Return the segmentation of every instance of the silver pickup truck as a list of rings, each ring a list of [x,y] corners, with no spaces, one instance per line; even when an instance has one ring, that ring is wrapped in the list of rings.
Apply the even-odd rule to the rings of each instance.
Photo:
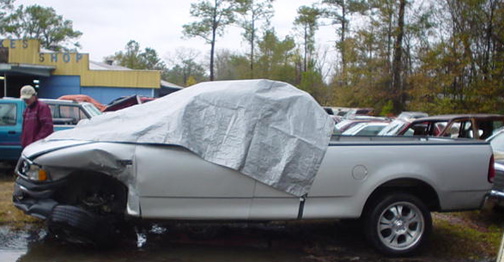
[[[147,132],[121,132],[121,128],[106,131],[92,138],[88,129],[125,122],[124,117],[115,122],[117,116],[105,114],[91,121],[94,125],[78,127],[26,147],[16,169],[18,175],[13,196],[14,205],[28,214],[48,221],[48,227],[58,236],[75,242],[106,243],[115,233],[114,226],[127,219],[230,221],[255,221],[333,219],[362,219],[365,234],[374,247],[385,254],[400,255],[412,253],[427,240],[432,224],[430,212],[479,209],[491,187],[494,172],[492,151],[488,143],[480,141],[414,137],[359,137],[329,136],[319,163],[312,158],[318,151],[306,147],[302,150],[295,150],[306,144],[306,137],[291,147],[291,140],[275,144],[283,139],[279,133],[265,144],[264,139],[238,140],[232,126],[225,126],[224,139],[214,146],[206,146],[201,149],[167,143],[153,143],[141,142]],[[226,157],[203,158],[207,152],[213,152],[226,145],[245,146],[244,162],[237,166],[227,164],[239,153]],[[281,154],[258,153],[259,161],[266,162],[281,155],[274,163],[263,170],[260,162],[248,166],[256,141],[261,149],[289,148]],[[148,118],[150,109],[164,103],[157,100],[141,106],[140,111]],[[303,177],[295,171],[299,169],[309,174],[312,161],[316,169],[313,177]],[[286,163],[280,171],[290,170],[286,177],[275,171],[276,166]],[[110,114],[132,114],[139,109],[132,108]],[[192,138],[201,146],[207,133]],[[129,141],[126,133],[143,134],[134,136],[137,142]],[[273,174],[263,177],[250,177],[248,173]],[[222,117],[223,121],[237,123],[237,119]],[[274,126],[267,135],[279,131],[279,126]],[[211,132],[211,142],[221,131]],[[296,151],[310,152],[308,159]],[[185,133],[201,129],[193,125]],[[274,121],[267,121],[265,127],[272,128]],[[254,123],[253,130],[261,129],[260,123]],[[280,174],[276,182],[270,183],[275,174]],[[291,128],[287,137],[292,137],[296,132]],[[119,136],[121,141],[105,141]],[[115,132],[111,138],[106,138],[107,132]],[[320,116],[327,116],[320,107]],[[151,133],[153,128],[150,124],[148,129]]]

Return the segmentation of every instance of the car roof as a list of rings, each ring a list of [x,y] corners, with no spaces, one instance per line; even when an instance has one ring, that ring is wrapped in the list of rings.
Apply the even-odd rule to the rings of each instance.
[[[424,112],[410,111],[402,111],[397,117],[397,119],[406,119],[404,120],[416,119],[421,118],[428,117],[428,114]]]
[[[66,100],[51,99],[43,98],[38,99],[43,102],[47,102],[61,104],[82,104],[87,102],[81,102]]]
[[[87,102],[80,102],[67,100],[63,100],[44,98],[38,98],[38,100],[46,103],[48,102],[54,104],[91,104]],[[21,99],[16,97],[3,97],[0,99],[5,100],[12,100],[21,101]]]
[[[87,105],[87,104],[91,105],[95,106],[94,105],[88,102],[82,102],[66,100],[53,99],[43,98],[39,98],[38,100],[43,102],[47,104],[49,104],[56,105],[54,104],[63,105]],[[5,101],[21,101],[21,99],[20,98],[12,97],[2,97],[1,99]]]
[[[366,122],[362,122],[355,125],[354,127],[359,126],[386,126],[390,123],[389,122],[379,121],[368,121]]]
[[[376,121],[372,121],[368,122],[365,122],[359,123],[352,127],[344,131],[343,134],[352,134],[357,133],[366,128],[369,126],[373,127],[374,126],[382,126],[384,127],[388,125],[389,124],[388,122]]]
[[[13,100],[20,101],[21,99],[17,97],[4,97],[0,98],[0,99],[5,100]]]
[[[501,118],[504,119],[504,115],[494,114],[448,114],[446,115],[438,115],[419,118],[413,121],[414,122],[433,121],[447,121],[459,119],[468,119],[472,118],[483,119]]]

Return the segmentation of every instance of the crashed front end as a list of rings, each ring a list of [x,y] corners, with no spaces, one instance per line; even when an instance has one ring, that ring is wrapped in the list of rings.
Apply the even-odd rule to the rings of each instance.
[[[32,216],[46,220],[50,220],[56,207],[60,205],[65,206],[72,206],[100,214],[106,214],[114,211],[124,213],[126,209],[132,215],[139,215],[137,198],[128,196],[131,183],[133,178],[133,159],[134,145],[125,145],[118,143],[104,143],[84,141],[39,141],[26,148],[18,162],[15,171],[18,176],[14,185],[13,200],[14,206]],[[126,203],[130,198],[134,204],[127,204],[128,208],[118,206],[122,202]],[[106,188],[112,188],[111,192],[104,193]],[[119,202],[118,198],[125,198]]]
[[[27,214],[44,220],[48,219],[53,209],[58,203],[52,198],[58,190],[68,185],[68,181],[64,179],[53,181],[49,174],[43,167],[24,157],[21,157],[16,167],[16,173],[18,176],[14,185],[13,198],[13,205]]]

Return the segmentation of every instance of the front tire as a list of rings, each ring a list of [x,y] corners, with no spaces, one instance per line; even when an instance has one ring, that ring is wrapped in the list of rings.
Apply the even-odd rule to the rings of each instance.
[[[61,204],[54,207],[48,221],[49,230],[58,238],[74,244],[94,246],[100,248],[107,248],[113,246],[118,237],[123,225],[127,198],[127,189],[123,184],[111,177],[98,174],[93,173],[85,175],[77,174],[70,178],[68,184],[73,186],[64,187],[62,191],[57,193],[58,198],[56,200]]]
[[[423,245],[431,231],[432,227],[432,220],[430,212],[423,202],[415,196],[405,193],[393,193],[378,197],[368,205],[364,222],[366,237],[378,251],[390,256],[394,256],[409,255]]]
[[[54,208],[51,216],[48,221],[48,227],[50,232],[56,236],[56,238],[61,239],[74,244],[99,247],[105,247],[109,238],[111,237],[112,233],[111,229],[103,219],[90,212],[78,207],[63,205],[59,205]]]

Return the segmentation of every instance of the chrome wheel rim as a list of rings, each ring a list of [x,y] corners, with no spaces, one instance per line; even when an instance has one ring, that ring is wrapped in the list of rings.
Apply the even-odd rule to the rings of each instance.
[[[377,226],[378,235],[381,242],[390,249],[401,251],[406,250],[416,245],[422,237],[425,229],[425,222],[422,213],[418,207],[408,202],[397,202],[388,206],[380,215]]]

